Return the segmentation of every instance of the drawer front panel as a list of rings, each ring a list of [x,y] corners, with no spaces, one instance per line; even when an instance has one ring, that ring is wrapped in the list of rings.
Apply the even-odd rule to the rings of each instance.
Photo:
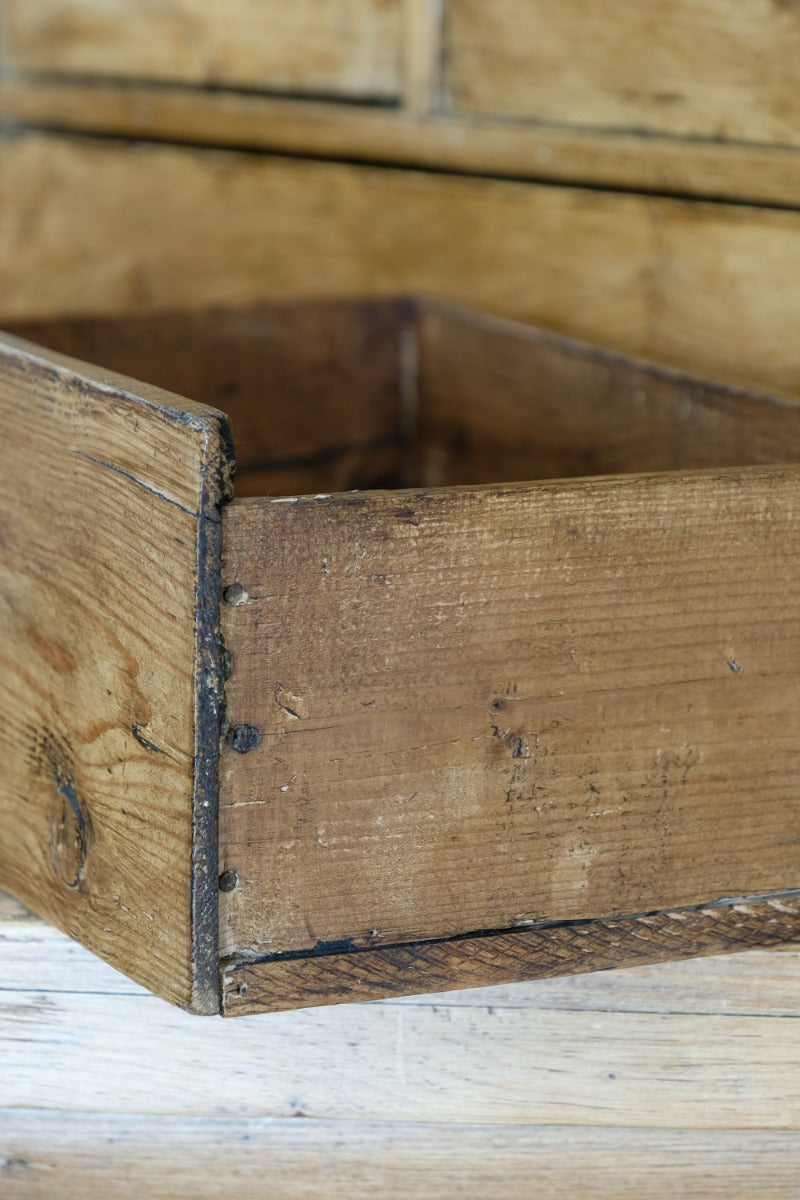
[[[498,0],[490,5],[478,0],[450,0],[446,10],[444,67],[447,92],[455,110],[588,127],[797,145],[800,141],[797,64],[800,53],[800,12],[795,5],[745,0],[732,5],[724,0],[679,0],[666,6],[655,0],[618,0],[594,5],[584,0]]]
[[[239,584],[222,622],[233,668],[228,687],[228,718],[243,733],[223,749],[221,776],[221,864],[236,886],[222,895],[223,954],[269,955],[360,949],[561,921],[594,919],[696,905],[732,896],[781,891],[798,886],[800,619],[797,611],[800,478],[794,468],[755,468],[723,473],[670,474],[500,488],[234,503],[225,511],[224,581]]]
[[[81,0],[6,0],[6,57],[14,68],[51,74],[145,79],[291,92],[388,99],[398,96],[401,69],[400,38],[401,0],[295,0],[291,3],[260,0],[180,0],[167,4],[143,4],[138,0],[96,0],[89,6]]]

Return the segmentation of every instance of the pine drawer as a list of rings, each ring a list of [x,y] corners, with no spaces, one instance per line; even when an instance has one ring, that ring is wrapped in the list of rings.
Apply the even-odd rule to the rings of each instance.
[[[772,944],[800,935],[800,411],[794,402],[719,386],[435,301],[405,299],[271,304],[240,310],[30,323],[0,337],[0,748],[0,885],[159,995],[196,1012],[233,1014],[466,986]]]

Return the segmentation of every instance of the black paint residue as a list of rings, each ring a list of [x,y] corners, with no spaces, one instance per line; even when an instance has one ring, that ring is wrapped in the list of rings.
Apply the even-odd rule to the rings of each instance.
[[[231,727],[228,731],[226,737],[227,744],[237,753],[244,754],[257,747],[261,741],[261,732],[258,727],[247,724],[239,724]]]

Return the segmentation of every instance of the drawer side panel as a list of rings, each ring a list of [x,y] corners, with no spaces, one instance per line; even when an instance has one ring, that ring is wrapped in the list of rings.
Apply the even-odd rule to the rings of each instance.
[[[131,380],[111,376],[4,335],[0,341],[0,795],[0,881],[24,902],[151,990],[184,1006],[210,1012],[216,1007],[216,767],[219,721],[218,549],[219,509],[226,474],[225,425],[219,414]]]

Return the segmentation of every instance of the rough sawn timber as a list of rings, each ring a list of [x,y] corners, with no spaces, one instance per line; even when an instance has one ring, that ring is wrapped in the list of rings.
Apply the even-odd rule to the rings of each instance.
[[[228,966],[301,958],[310,997],[316,963],[324,977],[330,954],[360,954],[383,947],[705,905],[731,896],[758,897],[799,887],[797,802],[800,615],[797,611],[800,474],[792,467],[765,467],[468,488],[233,502],[224,512],[223,584],[240,584],[221,619],[233,667],[227,690],[229,721],[259,730],[259,744],[223,748],[220,787],[222,868],[235,873],[237,886],[221,896],[221,948]],[[459,979],[435,972],[435,987],[458,986]]]
[[[213,410],[1,335],[0,342],[0,636],[3,686],[0,690],[0,880],[42,915],[161,996],[202,1013],[217,1009],[216,858],[216,766],[222,680],[218,628],[219,508],[230,484],[226,419]]]

